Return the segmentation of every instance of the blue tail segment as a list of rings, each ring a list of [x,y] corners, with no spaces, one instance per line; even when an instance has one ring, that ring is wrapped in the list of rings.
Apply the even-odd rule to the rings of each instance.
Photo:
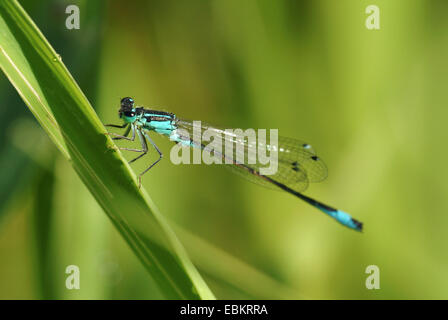
[[[287,186],[277,181],[266,176],[260,176],[268,181],[274,184],[285,191],[294,195],[323,212],[330,216],[340,223],[354,230],[358,231],[362,231],[363,227],[363,223],[358,221],[354,219],[347,213],[343,211],[333,208],[294,190]]]
[[[301,199],[311,205],[330,216],[343,225],[357,231],[363,231],[363,223],[354,219],[347,213],[341,210],[336,209],[329,206],[309,197],[305,196],[305,195],[295,191],[288,188],[287,189],[283,189],[293,194]]]
[[[362,231],[363,226],[362,222],[360,222],[354,219],[347,213],[341,210],[339,210],[327,207],[323,207],[315,203],[315,207],[327,214],[339,222],[339,223],[357,231]]]

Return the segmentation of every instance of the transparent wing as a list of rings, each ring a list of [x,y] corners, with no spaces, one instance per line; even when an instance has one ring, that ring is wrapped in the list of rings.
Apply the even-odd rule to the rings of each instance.
[[[319,182],[323,180],[327,177],[327,169],[325,164],[316,154],[313,148],[308,144],[300,140],[282,137],[278,137],[278,142],[277,146],[271,145],[267,142],[263,143],[248,137],[240,132],[232,132],[201,122],[201,126],[194,129],[192,121],[177,120],[177,126],[180,132],[184,132],[180,136],[182,140],[190,142],[192,146],[201,148],[205,150],[209,150],[215,157],[219,157],[225,160],[230,158],[233,164],[225,165],[229,169],[248,180],[255,183],[271,189],[280,189],[260,174],[260,168],[266,168],[269,164],[260,164],[257,154],[260,150],[269,156],[272,149],[277,147],[278,155],[278,160],[272,158],[270,162],[276,162],[278,168],[275,174],[267,176],[270,178],[299,192],[304,191],[308,186],[310,182]],[[221,140],[222,149],[216,150],[210,146],[217,139]],[[203,136],[206,129],[213,137],[211,141],[204,142]],[[255,163],[248,161],[251,156]]]

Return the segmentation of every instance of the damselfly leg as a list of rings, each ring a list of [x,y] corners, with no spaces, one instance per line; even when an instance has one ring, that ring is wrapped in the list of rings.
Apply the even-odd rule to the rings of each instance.
[[[119,147],[120,150],[143,153],[142,154],[128,162],[130,164],[136,161],[144,156],[148,153],[148,148],[147,139],[157,152],[159,154],[159,158],[146,169],[141,173],[139,174],[138,179],[138,185],[140,189],[142,176],[146,173],[156,164],[162,159],[163,155],[159,148],[157,146],[152,140],[146,132],[139,128],[136,129],[134,125],[130,124],[123,135],[112,133],[108,133],[106,134],[114,136],[113,140],[119,140],[123,139],[131,141],[135,140],[136,131],[141,144],[141,149]],[[125,125],[122,126],[110,124],[105,126],[117,128],[124,128],[127,126]],[[132,129],[132,138],[127,137]]]
[[[135,152],[142,152],[142,154],[132,160],[129,161],[129,165],[147,154],[148,150],[147,143],[140,130],[137,130],[137,132],[139,139],[140,140],[142,149],[141,150],[137,149],[127,148],[120,148],[120,150],[123,150]]]
[[[106,128],[107,127],[122,128],[120,129],[124,128],[130,124],[128,123],[126,123],[122,125],[109,124],[105,124]]]
[[[113,136],[112,140],[119,140],[123,139],[131,141],[134,141],[135,139],[135,129],[133,125],[131,124],[127,124],[122,126],[110,124],[104,125],[108,127],[120,128],[124,128],[127,126],[128,126],[124,134],[122,135],[110,132],[107,132],[106,135],[110,135]],[[128,136],[131,130],[132,130],[132,136],[130,139]]]
[[[159,154],[159,158],[146,169],[141,173],[139,174],[138,179],[138,187],[140,188],[141,186],[142,176],[147,172],[156,164],[162,159],[163,155],[162,153],[157,146],[152,140],[147,133],[142,130],[137,129],[137,134],[142,145],[142,150],[125,148],[120,148],[121,150],[125,150],[137,152],[143,152],[143,154],[132,160],[128,163],[132,163],[146,155],[148,151],[148,147],[146,139],[147,139],[158,153]]]
[[[139,175],[139,182],[141,185],[141,177],[147,172],[156,164],[163,158],[163,154],[162,153],[157,146],[152,140],[146,132],[143,132],[144,137],[146,137],[155,149],[159,154],[159,158],[145,170]]]

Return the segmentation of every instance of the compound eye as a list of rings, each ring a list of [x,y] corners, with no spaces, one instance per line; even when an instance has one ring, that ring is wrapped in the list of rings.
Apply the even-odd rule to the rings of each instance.
[[[129,97],[126,97],[121,99],[121,106],[125,108],[132,108],[134,104],[134,100],[133,99]]]

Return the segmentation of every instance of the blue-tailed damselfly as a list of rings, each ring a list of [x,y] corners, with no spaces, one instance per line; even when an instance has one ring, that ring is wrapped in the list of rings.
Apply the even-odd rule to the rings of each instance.
[[[316,154],[310,145],[299,140],[290,138],[278,137],[278,169],[276,173],[268,176],[260,173],[260,167],[259,163],[251,164],[238,162],[236,157],[232,157],[232,168],[246,178],[261,185],[282,190],[294,195],[328,215],[344,225],[358,231],[362,231],[363,224],[351,217],[348,213],[331,207],[302,194],[310,182],[318,182],[324,180],[328,174],[325,164]],[[134,141],[137,135],[141,143],[141,149],[125,148],[119,149],[142,153],[137,157],[129,162],[131,163],[143,157],[148,151],[148,140],[159,154],[159,158],[138,176],[140,185],[142,176],[161,160],[162,153],[150,137],[148,133],[152,131],[168,137],[175,142],[195,148],[207,148],[201,143],[197,143],[198,134],[194,129],[193,122],[179,119],[172,113],[146,109],[142,107],[136,107],[133,98],[126,97],[121,100],[121,106],[119,110],[119,117],[124,121],[124,125],[105,125],[112,127],[125,129],[124,135],[120,135],[113,133],[108,133],[114,136],[115,140],[123,139]],[[248,143],[244,140],[235,140],[235,136],[226,134],[227,131],[202,124],[202,130],[218,130],[223,139],[227,142],[244,146],[243,151],[247,151]],[[243,149],[234,147],[234,151]],[[225,158],[225,153],[220,155]],[[269,148],[268,143],[264,147]],[[217,155],[216,149],[213,155]],[[128,136],[132,132],[131,138]]]

